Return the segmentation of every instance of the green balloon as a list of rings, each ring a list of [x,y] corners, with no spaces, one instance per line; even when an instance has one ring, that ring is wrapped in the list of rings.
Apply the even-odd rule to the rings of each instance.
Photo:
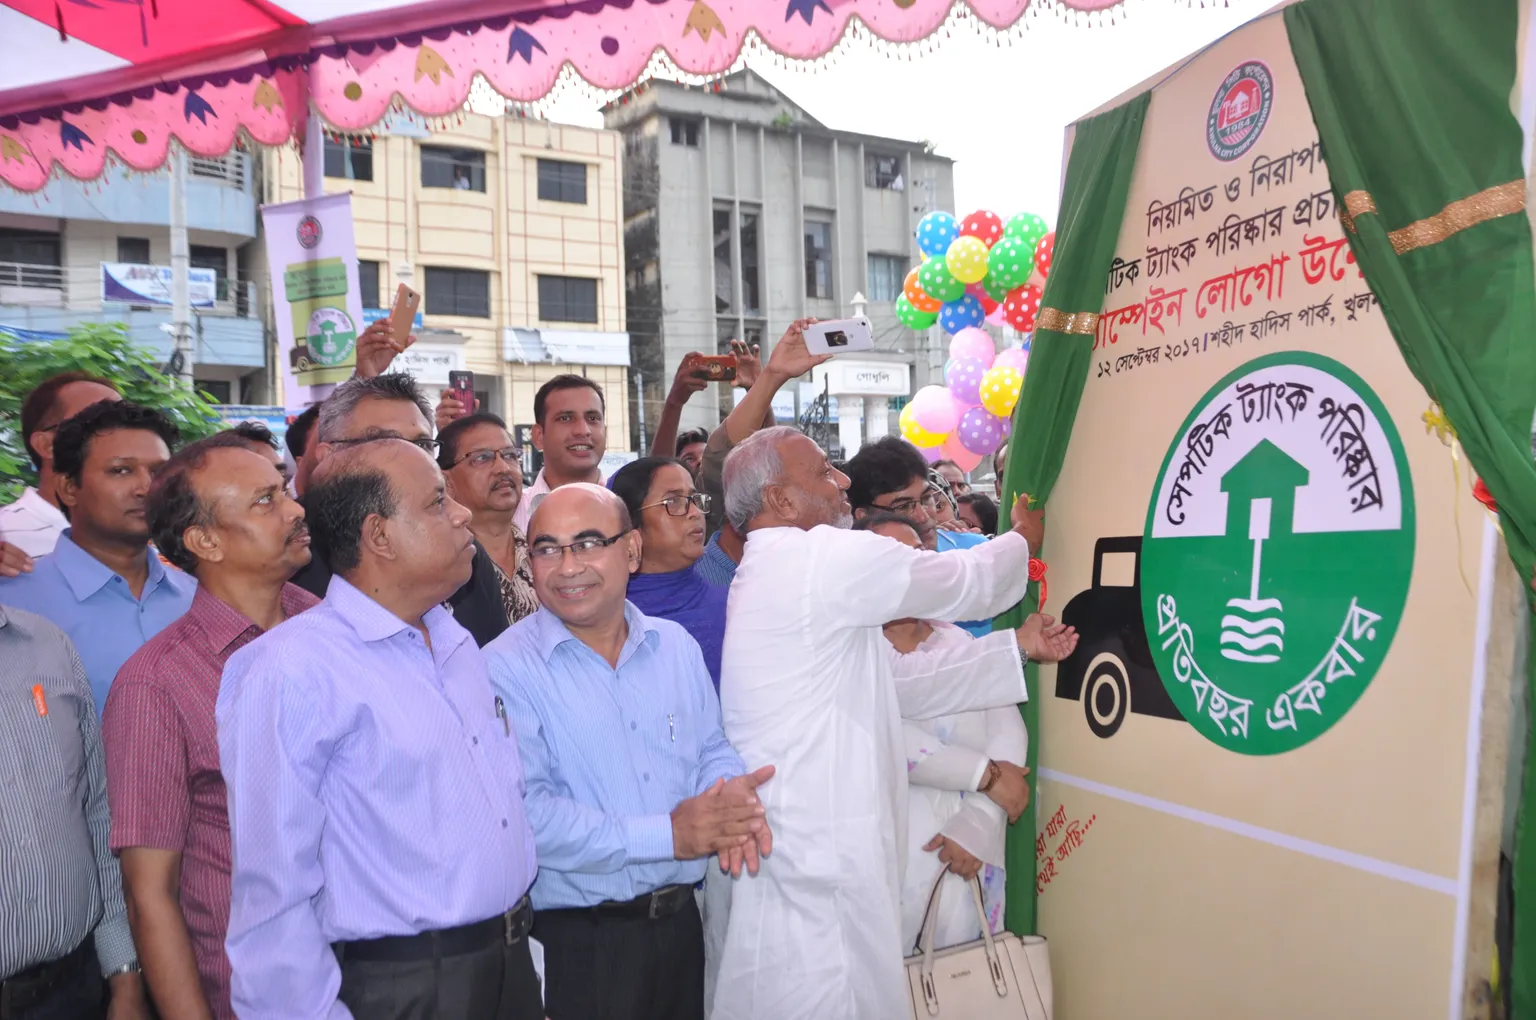
[[[954,277],[950,271],[943,255],[934,255],[925,260],[919,272],[919,283],[925,293],[942,302],[957,301],[965,295],[966,285]]]
[[[898,319],[904,326],[916,330],[931,328],[937,321],[937,313],[923,312],[917,308],[903,295],[898,297],[895,303],[895,311]]]
[[[982,284],[983,290],[991,299],[1000,303],[1006,300],[1008,293],[1012,288],[1001,285],[997,279],[989,272],[988,276],[983,279]]]
[[[1013,238],[1024,244],[1032,254],[1037,243],[1048,231],[1048,226],[1042,217],[1032,213],[1019,213],[1009,219],[1004,229],[1004,238]]]
[[[1005,292],[1026,283],[1033,272],[1033,247],[1027,247],[1017,239],[1004,236],[989,252],[987,280]]]

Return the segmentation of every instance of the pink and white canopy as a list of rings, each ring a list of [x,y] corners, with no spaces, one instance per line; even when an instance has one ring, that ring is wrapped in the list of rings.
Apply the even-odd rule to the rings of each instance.
[[[547,94],[568,62],[585,80],[602,89],[624,89],[639,81],[657,50],[689,74],[712,75],[729,70],[752,32],[770,49],[793,60],[821,57],[840,42],[853,19],[887,42],[916,42],[937,30],[949,16],[953,0],[263,0],[0,0],[0,182],[26,191],[40,189],[56,169],[82,180],[100,175],[110,154],[134,169],[151,170],[163,165],[171,137],[201,156],[223,155],[243,133],[260,144],[279,145],[302,135],[311,100],[326,124],[340,131],[363,131],[381,120],[397,100],[424,115],[445,116],[463,107],[477,73],[506,98],[529,103]],[[1032,0],[956,0],[994,28],[1008,28],[1020,18]],[[1053,0],[1079,12],[1105,11],[1123,0]]]

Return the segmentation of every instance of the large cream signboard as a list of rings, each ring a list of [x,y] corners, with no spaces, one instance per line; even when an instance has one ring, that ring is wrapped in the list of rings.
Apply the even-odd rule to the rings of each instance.
[[[1062,476],[1048,507],[1051,606],[1082,633],[1078,653],[1040,680],[1040,829],[1036,849],[1041,931],[1052,939],[1058,1020],[1442,1018],[1452,1014],[1463,969],[1470,728],[1477,727],[1475,664],[1484,532],[1480,509],[1455,481],[1448,451],[1421,423],[1430,400],[1410,374],[1350,250],[1281,17],[1266,17],[1225,38],[1155,88],[1085,389]]]

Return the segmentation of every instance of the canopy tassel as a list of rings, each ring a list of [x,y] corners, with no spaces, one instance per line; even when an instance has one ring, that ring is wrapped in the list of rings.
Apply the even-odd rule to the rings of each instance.
[[[59,34],[60,42],[68,42],[68,37],[65,27],[61,4],[56,1],[55,6],[56,23]]]

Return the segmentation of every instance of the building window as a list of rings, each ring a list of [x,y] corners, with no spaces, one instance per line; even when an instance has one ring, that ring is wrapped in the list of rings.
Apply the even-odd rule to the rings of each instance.
[[[189,266],[192,268],[213,270],[216,275],[216,285],[215,300],[220,301],[230,300],[230,286],[228,276],[229,255],[227,249],[215,246],[189,245]]]
[[[698,120],[675,117],[669,117],[670,136],[673,144],[695,147],[699,145],[700,124]]]
[[[328,135],[324,138],[323,160],[325,177],[361,181],[373,181],[373,161],[372,142],[366,139],[348,138],[333,138]]]
[[[0,262],[57,267],[61,265],[61,236],[56,233],[0,228]]]
[[[538,286],[539,320],[549,322],[598,323],[597,295],[597,281],[593,279],[544,275],[537,275]]]
[[[753,313],[761,310],[760,285],[759,213],[742,211],[740,228],[741,288],[744,312]]]
[[[489,273],[483,271],[453,268],[427,267],[425,271],[425,313],[430,314],[490,318],[489,291]]]
[[[423,187],[446,188],[486,192],[485,153],[478,150],[429,146],[421,146],[421,174]]]
[[[865,156],[866,187],[876,189],[900,191],[904,190],[904,184],[901,172],[901,157],[869,153]]]
[[[832,298],[832,247],[831,243],[832,231],[830,222],[806,220],[805,225],[805,269],[807,298]]]
[[[587,201],[587,164],[539,158],[537,162],[538,182],[538,196],[539,200],[585,205]]]
[[[212,403],[226,405],[233,403],[232,396],[232,382],[225,380],[194,380],[194,388],[210,397]]]
[[[362,306],[366,308],[382,308],[387,307],[381,303],[380,286],[380,262],[369,260],[358,260],[358,270],[359,290]]]
[[[147,238],[127,237],[118,237],[117,242],[117,259],[118,263],[138,264],[145,265],[150,264],[150,243]]]
[[[869,254],[868,259],[868,274],[869,300],[876,302],[893,302],[903,293],[906,274],[908,270],[908,262],[905,256],[878,254]]]
[[[715,303],[717,312],[734,311],[734,293],[730,247],[732,215],[729,209],[716,208],[713,212],[712,226],[715,278]]]

